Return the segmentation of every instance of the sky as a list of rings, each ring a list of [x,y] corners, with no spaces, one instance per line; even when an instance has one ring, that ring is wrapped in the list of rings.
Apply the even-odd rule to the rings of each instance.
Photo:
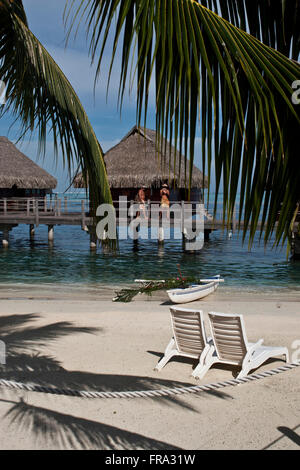
[[[66,47],[66,31],[63,20],[63,16],[65,4],[65,0],[23,0],[24,7],[27,15],[29,26],[32,31],[53,57],[69,80],[80,99],[88,115],[92,125],[104,151],[108,150],[123,138],[136,123],[136,108],[135,91],[126,92],[121,116],[117,106],[117,99],[119,80],[119,72],[120,54],[117,54],[116,67],[113,72],[108,97],[106,93],[108,71],[110,62],[109,49],[104,57],[103,70],[94,92],[95,67],[91,65],[91,61],[88,54],[88,43],[86,39],[86,33],[84,23],[79,30],[76,39],[72,35]],[[70,179],[67,171],[63,168],[61,156],[55,161],[51,136],[49,138],[45,156],[38,156],[38,138],[34,135],[25,137],[21,143],[17,143],[18,148],[29,157],[58,179],[57,191],[61,192],[69,187]],[[0,120],[0,135],[9,137],[14,143],[19,133],[20,126],[16,124],[11,128],[14,119],[7,115]],[[155,110],[154,87],[150,88],[150,102],[148,116],[147,127],[155,129]],[[200,165],[200,157],[195,160],[196,164]]]
[[[23,0],[24,7],[27,15],[29,26],[32,31],[56,61],[73,86],[85,109],[104,151],[106,151],[121,140],[135,124],[136,109],[135,94],[130,97],[128,89],[121,116],[117,106],[117,99],[119,75],[117,66],[112,78],[108,98],[106,96],[107,74],[109,63],[109,55],[105,56],[103,73],[98,83],[94,95],[94,87],[95,67],[91,67],[91,63],[88,53],[88,44],[86,38],[84,25],[79,31],[76,40],[72,36],[66,48],[66,32],[63,21],[63,17],[65,2],[64,0]],[[45,157],[38,157],[38,144],[36,136],[29,136],[17,145],[20,150],[52,174],[58,179],[58,191],[64,191],[69,185],[68,171],[64,171],[60,156],[56,167],[51,136],[49,140]],[[20,128],[17,123],[11,128],[14,119],[8,115],[0,120],[0,135],[6,136],[14,142]],[[150,110],[148,126],[151,128],[155,127],[154,112]]]

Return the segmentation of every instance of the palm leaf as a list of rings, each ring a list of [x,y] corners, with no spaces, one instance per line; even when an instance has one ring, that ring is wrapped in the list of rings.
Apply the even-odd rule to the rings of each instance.
[[[91,215],[95,216],[95,211],[100,203],[112,203],[111,195],[103,159],[103,153],[86,113],[71,85],[52,57],[28,28],[25,12],[21,1],[1,0],[0,8],[0,76],[7,86],[7,102],[2,111],[2,115],[10,111],[22,124],[21,134],[27,131],[38,131],[40,150],[45,150],[48,133],[53,135],[55,153],[57,158],[58,151],[62,152],[63,162],[71,174],[73,163],[81,167],[85,178],[89,180],[89,184],[91,207]]]
[[[244,237],[250,227],[250,240],[255,236],[261,210],[264,214],[266,242],[276,229],[276,241],[288,237],[290,224],[299,196],[300,175],[296,168],[297,154],[294,143],[300,130],[300,111],[291,101],[293,82],[300,78],[300,65],[286,56],[291,49],[291,58],[297,59],[300,50],[299,15],[299,1],[279,0],[266,1],[240,0],[235,1],[151,0],[82,0],[74,15],[86,20],[91,41],[91,58],[98,63],[98,75],[110,32],[114,33],[114,50],[122,50],[122,68],[120,80],[120,96],[123,96],[128,79],[128,70],[132,62],[138,84],[137,99],[137,120],[140,124],[143,109],[147,116],[149,83],[153,77],[156,84],[156,128],[166,138],[172,135],[180,151],[186,150],[190,138],[190,171],[197,152],[202,154],[203,168],[208,172],[209,182],[213,156],[215,160],[217,192],[223,179],[224,191],[224,217],[230,222],[241,181],[240,220],[245,219]],[[198,150],[194,145],[198,120],[202,121],[200,126],[202,145]],[[73,0],[68,0],[68,10],[71,30],[77,22],[71,14],[75,4]],[[187,176],[187,186],[191,180],[191,175]],[[266,199],[267,186],[271,187]],[[252,34],[245,32],[248,27]],[[137,53],[133,47],[137,43]],[[113,54],[111,68],[115,58]]]
[[[213,0],[201,0],[200,3],[229,21],[236,26],[244,30],[248,30],[253,36],[265,44],[281,52],[285,55],[298,61],[300,50],[300,4],[299,0],[233,0],[223,0],[219,1]]]

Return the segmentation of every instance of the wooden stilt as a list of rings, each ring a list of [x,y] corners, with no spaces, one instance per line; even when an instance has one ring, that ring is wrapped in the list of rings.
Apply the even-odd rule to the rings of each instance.
[[[54,226],[52,225],[48,225],[48,241],[51,242],[54,240]]]
[[[8,247],[9,245],[9,231],[10,230],[6,229],[4,230],[3,231],[3,235],[2,244],[4,248]]]
[[[204,232],[204,239],[205,241],[209,241],[209,236],[211,232],[211,230],[207,229],[209,230],[205,229]]]
[[[158,232],[158,241],[159,245],[165,244],[164,243],[164,229],[163,227],[159,227]]]
[[[35,227],[32,223],[31,225],[30,223],[29,230],[30,239],[33,239],[35,234]]]
[[[95,227],[89,227],[90,239],[90,250],[92,251],[96,251],[97,249],[97,236],[96,232]]]

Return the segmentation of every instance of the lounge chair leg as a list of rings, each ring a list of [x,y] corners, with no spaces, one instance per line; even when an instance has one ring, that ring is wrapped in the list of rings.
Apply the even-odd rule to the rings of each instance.
[[[192,377],[197,378],[195,379],[199,378],[199,376],[201,372],[205,365],[205,361],[206,357],[209,357],[210,350],[210,346],[207,345],[204,349],[199,359],[199,363],[198,364],[192,373]]]
[[[175,350],[171,351],[170,351],[166,354],[164,356],[158,363],[154,369],[154,370],[159,371],[167,364],[172,357],[178,355],[178,352]]]
[[[163,358],[160,360],[154,369],[155,370],[160,371],[167,363],[173,356],[178,355],[178,353],[177,349],[174,349],[175,342],[174,338],[172,338],[169,343],[165,350]]]
[[[192,374],[193,377],[197,380],[202,379],[210,368],[211,366],[211,364],[200,365],[200,363],[195,369]]]
[[[195,369],[192,374],[193,377],[197,379],[202,379],[214,363],[217,362],[215,358],[213,358],[213,354],[215,350],[212,346],[207,354]]]
[[[244,367],[237,376],[236,378],[239,379],[247,376],[249,372],[252,369],[247,368],[249,367]]]

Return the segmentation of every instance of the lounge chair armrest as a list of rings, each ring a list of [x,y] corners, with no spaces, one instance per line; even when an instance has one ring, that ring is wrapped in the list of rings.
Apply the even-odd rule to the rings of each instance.
[[[255,343],[249,346],[249,348],[244,360],[247,360],[253,353],[257,348],[263,344],[264,340],[265,339],[261,339],[259,340]]]

